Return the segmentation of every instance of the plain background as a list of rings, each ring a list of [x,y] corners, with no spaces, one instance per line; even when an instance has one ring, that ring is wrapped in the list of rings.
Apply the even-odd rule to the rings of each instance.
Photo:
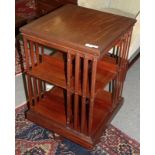
[[[0,2],[0,136],[1,139],[0,144],[0,155],[11,155],[15,154],[15,93],[15,32],[14,28],[15,22],[15,1],[11,0],[4,0]],[[155,123],[155,9],[155,5],[153,0],[141,0],[141,52],[140,50],[141,56],[141,100],[141,108],[140,106],[141,112],[141,155],[154,155]]]

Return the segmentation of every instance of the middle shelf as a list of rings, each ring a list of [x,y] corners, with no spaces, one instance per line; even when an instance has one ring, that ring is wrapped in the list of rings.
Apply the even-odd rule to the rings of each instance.
[[[42,62],[31,69],[27,72],[30,76],[41,79],[42,80],[51,84],[53,84],[62,88],[67,89],[66,69],[66,62],[65,58],[62,53],[61,55],[59,52],[59,54],[55,54],[51,56],[47,56],[47,55],[42,56]],[[104,88],[112,79],[114,79],[117,74],[117,72],[118,68],[116,64],[112,64],[105,61],[98,61],[97,64],[96,82],[95,87],[95,94],[100,90]],[[71,80],[71,91],[74,92],[75,84],[74,73],[72,73]],[[79,79],[78,94],[81,95],[82,95],[82,82],[80,77]],[[89,97],[90,95],[90,86],[89,81],[88,79],[87,86],[86,96]],[[72,58],[72,66],[74,66],[74,58]],[[71,68],[71,72],[74,72],[74,70],[75,69]],[[89,75],[88,76],[88,78],[91,78]],[[82,70],[79,71],[82,72]]]

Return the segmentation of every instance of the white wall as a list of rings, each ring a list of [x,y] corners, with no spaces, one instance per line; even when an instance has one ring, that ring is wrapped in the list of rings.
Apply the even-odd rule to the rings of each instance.
[[[97,10],[101,10],[106,7],[107,9],[110,3],[110,0],[78,0],[78,5],[81,6],[88,8],[96,9]]]
[[[110,2],[109,7],[112,8],[119,9],[125,12],[127,12],[135,15],[139,12],[140,8],[140,0],[110,0]]]
[[[81,6],[94,9],[99,10],[101,10],[105,8],[113,8],[118,9],[122,11],[130,13],[135,15],[139,12],[140,8],[140,0],[78,0],[78,5]]]

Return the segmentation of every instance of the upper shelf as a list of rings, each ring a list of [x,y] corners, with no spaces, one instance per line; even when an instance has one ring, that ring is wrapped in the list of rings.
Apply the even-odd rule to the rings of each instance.
[[[38,65],[34,67],[29,71],[27,73],[32,76],[38,78],[42,80],[60,87],[65,89],[67,88],[66,71],[65,62],[63,55],[63,54],[58,53],[60,54],[55,54],[52,56],[48,56],[44,55],[43,58],[43,62]],[[109,62],[103,61],[98,61],[96,78],[95,91],[96,95],[98,91],[102,89],[113,79],[114,79],[117,73],[118,68],[117,65],[108,63]],[[74,84],[75,82],[74,75],[72,75],[71,80],[71,91],[74,92]],[[79,85],[78,94],[81,95],[82,95],[82,83],[80,78],[79,81]],[[87,89],[86,96],[89,97],[90,95],[90,89],[89,79],[87,85]],[[72,68],[71,71],[72,73]],[[74,60],[73,58],[72,60]]]
[[[39,65],[35,67],[30,71],[26,72],[30,75],[34,77],[38,78],[47,82],[63,88],[66,88],[66,80],[65,76],[64,69],[57,67],[57,65],[52,65],[48,63],[44,62]]]

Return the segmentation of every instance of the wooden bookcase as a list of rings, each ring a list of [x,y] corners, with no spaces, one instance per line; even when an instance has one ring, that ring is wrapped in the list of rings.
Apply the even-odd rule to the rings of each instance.
[[[26,57],[27,73],[27,83],[29,98],[28,103],[29,109],[26,113],[27,118],[32,121],[69,139],[87,148],[92,148],[98,141],[104,130],[121,106],[123,102],[122,92],[127,68],[127,60],[131,36],[133,26],[136,21],[132,19],[84,8],[69,4],[21,28],[24,40],[24,45]],[[44,51],[45,47],[55,48],[55,52],[51,55],[47,55]],[[55,86],[47,92],[45,88],[45,83],[49,83]],[[112,54],[107,53],[112,48]],[[94,46],[92,47],[85,46],[86,44]]]

